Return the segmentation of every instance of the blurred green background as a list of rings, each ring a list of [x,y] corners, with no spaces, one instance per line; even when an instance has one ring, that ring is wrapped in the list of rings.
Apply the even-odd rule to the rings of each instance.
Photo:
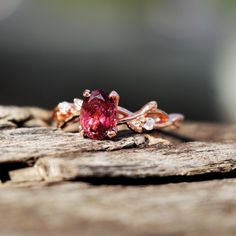
[[[101,88],[109,91],[115,89],[121,96],[121,105],[133,110],[139,109],[143,104],[151,100],[157,100],[160,107],[168,112],[180,112],[186,114],[187,119],[232,122],[236,122],[236,54],[235,1],[203,0],[161,0],[122,0],[118,1],[112,0],[66,0],[0,0],[0,104],[35,105],[51,109],[59,102],[65,100],[70,101],[75,97],[81,97],[82,91],[86,88]]]

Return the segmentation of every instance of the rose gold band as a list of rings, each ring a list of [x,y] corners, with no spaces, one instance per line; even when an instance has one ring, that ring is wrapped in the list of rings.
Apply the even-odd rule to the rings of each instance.
[[[178,126],[180,122],[185,118],[182,114],[168,114],[158,108],[157,104],[155,101],[151,101],[145,105],[138,111],[134,113],[124,108],[120,107],[118,109],[118,114],[124,115],[118,120],[118,124],[122,123],[126,123],[130,129],[131,129],[136,132],[142,132],[146,130],[150,130],[162,128],[170,126]]]

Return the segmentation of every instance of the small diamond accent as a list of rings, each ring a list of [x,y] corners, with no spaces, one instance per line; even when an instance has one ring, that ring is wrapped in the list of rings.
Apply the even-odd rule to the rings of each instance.
[[[148,117],[147,119],[146,117],[146,122],[143,126],[144,129],[148,130],[152,130],[154,128],[155,120],[152,118]]]
[[[71,103],[65,102],[63,102],[59,104],[58,107],[59,109],[62,114],[66,114],[70,111],[71,107]]]

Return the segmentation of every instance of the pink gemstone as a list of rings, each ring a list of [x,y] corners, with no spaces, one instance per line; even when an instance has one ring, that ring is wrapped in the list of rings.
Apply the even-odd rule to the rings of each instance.
[[[92,139],[96,139],[101,140],[106,138],[107,136],[107,131],[111,130],[116,126],[117,122],[116,117],[117,109],[115,104],[113,100],[109,98],[109,94],[107,92],[100,90],[95,90],[91,92],[91,96],[88,98],[84,98],[80,114],[80,123],[84,132],[85,136],[86,136]]]

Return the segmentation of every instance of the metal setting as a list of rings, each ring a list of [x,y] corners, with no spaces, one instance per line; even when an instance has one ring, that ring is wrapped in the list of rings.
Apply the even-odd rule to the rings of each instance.
[[[141,109],[135,112],[132,112],[123,107],[119,106],[119,100],[120,96],[115,90],[109,93],[109,98],[113,99],[117,109],[117,125],[126,124],[132,131],[140,133],[147,131],[173,126],[174,127],[179,127],[180,122],[184,120],[184,116],[178,113],[168,114],[163,111],[159,109],[156,101],[152,101],[143,106]],[[69,123],[79,122],[80,111],[82,106],[83,100],[75,98],[73,103],[63,102],[58,104],[58,105],[54,110],[53,117],[56,122],[58,127],[62,128]],[[118,131],[117,127],[113,130],[107,131],[107,135],[110,139],[116,136]],[[83,97],[90,97],[91,91],[87,89],[83,92]],[[83,130],[79,127],[79,132],[83,135]]]

